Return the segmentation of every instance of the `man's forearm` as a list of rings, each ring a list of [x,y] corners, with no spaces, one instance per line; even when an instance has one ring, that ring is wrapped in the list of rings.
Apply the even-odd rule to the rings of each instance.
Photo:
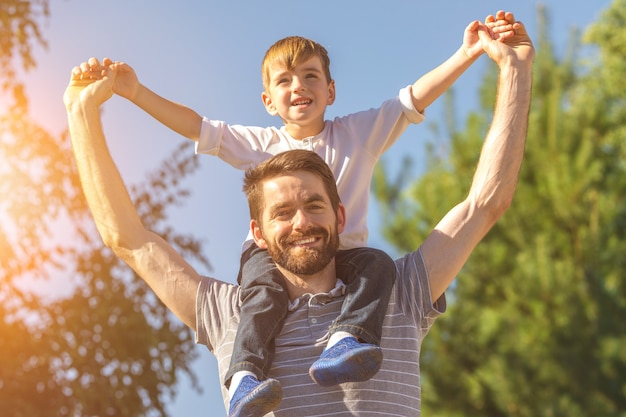
[[[98,107],[87,99],[73,101],[67,108],[70,133],[79,174],[87,202],[91,210],[97,228],[105,244],[144,279],[172,312],[191,328],[195,330],[195,295],[200,279],[196,272],[170,245],[157,235],[145,229],[142,224],[117,168],[109,152],[101,125]]]
[[[509,206],[513,198],[523,157],[528,124],[532,84],[532,70],[528,63],[519,62],[514,64],[505,64],[501,66],[498,82],[498,90],[493,120],[485,140],[470,192],[470,198],[474,199],[478,205],[491,207],[497,219]]]
[[[437,300],[459,272],[476,246],[510,205],[514,194],[523,157],[527,127],[528,112],[530,104],[531,76],[530,68],[505,66],[501,72],[498,84],[498,96],[492,125],[485,140],[481,153],[480,160],[467,198],[447,213],[424,242],[421,247],[427,267],[432,297]]]
[[[117,245],[124,238],[123,233],[128,237],[133,235],[136,230],[143,228],[117,168],[112,159],[103,134],[98,106],[86,100],[78,100],[68,110],[68,116],[69,128],[76,161],[84,193],[102,239],[109,246]]]

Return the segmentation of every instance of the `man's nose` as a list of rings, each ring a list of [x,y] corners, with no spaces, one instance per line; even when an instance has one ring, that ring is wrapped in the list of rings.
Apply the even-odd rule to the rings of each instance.
[[[292,219],[293,228],[296,229],[302,229],[306,228],[309,224],[310,220],[306,212],[302,210],[297,210]]]

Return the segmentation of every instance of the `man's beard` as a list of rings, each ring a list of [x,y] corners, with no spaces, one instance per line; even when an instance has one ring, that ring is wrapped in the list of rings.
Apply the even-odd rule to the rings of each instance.
[[[339,247],[339,239],[336,226],[331,236],[324,228],[314,228],[310,229],[304,233],[293,234],[279,239],[278,243],[266,241],[268,245],[268,252],[275,263],[291,273],[302,275],[311,275],[321,271],[332,261]],[[326,245],[321,248],[317,248],[301,247],[297,248],[298,254],[296,255],[291,252],[297,250],[291,247],[291,243],[313,235],[322,236],[323,241],[329,241]]]

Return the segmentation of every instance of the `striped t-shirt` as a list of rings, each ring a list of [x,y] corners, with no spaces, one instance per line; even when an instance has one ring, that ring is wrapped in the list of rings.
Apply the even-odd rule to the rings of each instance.
[[[421,343],[437,316],[445,311],[445,297],[441,297],[434,305],[431,300],[428,279],[420,250],[396,260],[398,274],[385,319],[381,344],[384,358],[381,369],[371,380],[359,383],[347,383],[330,387],[321,387],[314,383],[308,373],[309,367],[320,355],[327,342],[329,326],[339,314],[343,300],[343,286],[339,285],[329,293],[304,296],[297,300],[287,317],[282,332],[276,340],[276,353],[269,376],[282,382],[283,399],[273,416],[323,417],[356,415],[363,416],[420,416],[420,375],[419,360]],[[197,296],[197,342],[206,345],[217,358],[221,381],[228,369],[239,318],[239,287],[210,278],[204,278],[200,284]],[[222,386],[225,407],[228,407],[228,391]]]

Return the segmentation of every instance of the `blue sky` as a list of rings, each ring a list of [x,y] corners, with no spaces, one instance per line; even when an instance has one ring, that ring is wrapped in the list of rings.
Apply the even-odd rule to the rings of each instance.
[[[501,9],[513,11],[518,19],[525,22],[532,36],[536,36],[536,1],[490,1],[446,0],[437,2],[389,0],[384,2],[343,0],[339,1],[215,1],[111,0],[106,2],[90,0],[51,1],[51,14],[42,31],[50,46],[36,52],[38,68],[25,76],[33,115],[54,132],[62,132],[67,124],[61,97],[68,80],[71,67],[93,56],[125,61],[134,67],[142,82],[159,94],[187,105],[209,118],[250,125],[279,125],[281,121],[266,114],[261,102],[260,62],[267,47],[284,36],[301,35],[315,39],[327,47],[331,57],[331,71],[337,85],[337,101],[327,111],[328,118],[376,106],[442,62],[460,46],[464,28],[471,20],[480,19]],[[199,156],[202,169],[188,183],[194,194],[186,205],[172,212],[172,225],[204,239],[213,271],[199,271],[234,283],[238,268],[240,247],[247,231],[247,207],[241,191],[241,173],[212,156]],[[111,150],[127,183],[141,181],[146,172],[156,167],[183,139],[160,125],[124,99],[115,97],[105,105],[103,120]],[[197,347],[202,356],[195,364],[203,391],[201,395],[189,388],[188,380],[181,383],[178,398],[168,406],[172,416],[224,416],[225,412],[218,387],[215,360],[204,347]],[[550,35],[558,52],[565,51],[571,28],[585,29],[611,2],[607,0],[546,1],[550,19]],[[427,122],[410,128],[384,158],[390,166],[409,154],[419,160],[425,141],[437,139],[427,125],[442,118],[443,109],[441,99],[427,110]],[[483,56],[456,83],[457,108],[462,114],[477,106],[477,89],[489,59]],[[389,250],[379,232],[381,222],[376,207],[372,203],[369,219],[371,245]]]

